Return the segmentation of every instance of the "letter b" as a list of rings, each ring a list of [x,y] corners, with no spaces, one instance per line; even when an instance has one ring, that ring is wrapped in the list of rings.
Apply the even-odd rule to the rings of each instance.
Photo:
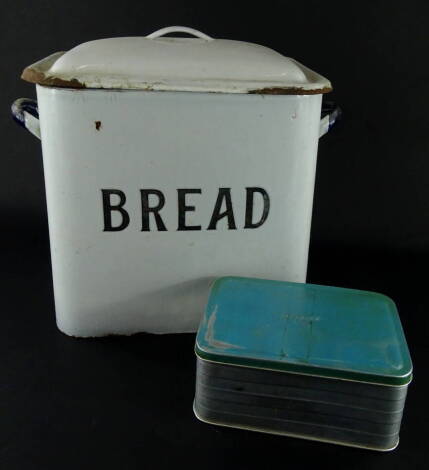
[[[104,219],[104,231],[120,231],[125,229],[129,225],[130,219],[128,212],[122,207],[125,205],[126,199],[125,193],[119,190],[113,189],[102,189],[102,196]],[[113,226],[112,221],[112,212],[114,211],[119,212],[122,218],[120,225]],[[111,195],[115,195],[119,197],[119,201],[116,205],[112,204],[111,199]]]

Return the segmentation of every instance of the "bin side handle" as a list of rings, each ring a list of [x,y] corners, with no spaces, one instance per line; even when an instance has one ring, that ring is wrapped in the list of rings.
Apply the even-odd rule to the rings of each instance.
[[[322,109],[320,125],[319,132],[319,138],[326,134],[335,124],[337,122],[341,119],[342,114],[341,110],[335,103],[328,101],[322,103]]]
[[[41,139],[38,106],[37,101],[33,99],[25,98],[19,98],[13,102],[11,107],[13,119],[21,126],[27,129],[31,133],[38,138]]]

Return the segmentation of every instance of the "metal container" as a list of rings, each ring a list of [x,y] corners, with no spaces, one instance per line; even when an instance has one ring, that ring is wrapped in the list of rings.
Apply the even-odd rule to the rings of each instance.
[[[321,120],[322,94],[332,89],[327,80],[298,63],[267,48],[249,43],[216,39],[189,28],[171,26],[145,37],[111,38],[84,43],[66,52],[58,52],[24,69],[23,79],[37,84],[38,103],[21,98],[12,105],[15,118],[42,140],[56,309],[58,327],[68,335],[87,336],[134,333],[141,331],[161,333],[196,331],[207,297],[210,280],[226,274],[246,275],[305,282],[318,140],[335,118],[335,112]],[[170,32],[188,32],[197,38],[161,37]]]
[[[406,342],[395,305],[390,298],[377,293],[324,286],[234,277],[226,277],[215,281],[196,339],[197,371],[194,411],[200,420],[210,423],[379,450],[391,450],[397,446],[407,389],[412,377],[412,365]]]

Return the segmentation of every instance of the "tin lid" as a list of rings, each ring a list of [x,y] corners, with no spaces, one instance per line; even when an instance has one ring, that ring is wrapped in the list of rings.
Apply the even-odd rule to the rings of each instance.
[[[316,94],[329,92],[332,88],[329,81],[295,61],[263,46],[244,42],[212,38],[198,31],[184,27],[168,27],[144,37],[122,37],[97,40],[84,43],[66,52],[58,52],[24,69],[22,76],[24,80],[42,85],[75,88],[128,89],[172,91],[278,94]],[[163,37],[163,35],[176,32],[187,33],[197,37],[191,38]]]
[[[212,288],[204,316],[199,327],[196,342],[196,354],[203,359],[216,362],[264,369],[268,369],[386,385],[405,385],[411,381],[412,365],[408,349],[395,304],[390,298],[378,293],[325,286],[235,277],[225,277],[217,280]]]

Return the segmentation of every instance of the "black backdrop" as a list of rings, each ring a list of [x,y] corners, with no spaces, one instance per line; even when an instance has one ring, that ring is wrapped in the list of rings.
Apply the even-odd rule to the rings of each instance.
[[[344,467],[423,468],[427,406],[424,392],[428,333],[426,288],[429,230],[428,82],[429,5],[426,1],[307,2],[185,2],[103,1],[3,0],[0,17],[0,125],[1,147],[0,204],[3,302],[2,306],[0,352],[0,468],[45,468],[49,464],[65,468],[94,466],[132,468],[150,463],[157,468],[183,463],[194,467],[265,466],[275,459],[285,466],[293,460],[312,467],[325,459]],[[335,87],[331,97],[343,108],[343,121],[320,141],[308,281],[381,291],[397,301],[417,373],[410,390],[399,449],[387,455],[206,426],[194,420],[191,409],[194,367],[192,334],[158,338],[147,335],[96,340],[73,340],[55,330],[42,164],[40,142],[11,121],[9,109],[14,98],[35,95],[33,86],[18,79],[23,67],[58,50],[65,50],[90,39],[126,35],[145,35],[161,27],[177,24],[197,28],[215,37],[243,40],[263,44],[294,58],[329,78]]]

